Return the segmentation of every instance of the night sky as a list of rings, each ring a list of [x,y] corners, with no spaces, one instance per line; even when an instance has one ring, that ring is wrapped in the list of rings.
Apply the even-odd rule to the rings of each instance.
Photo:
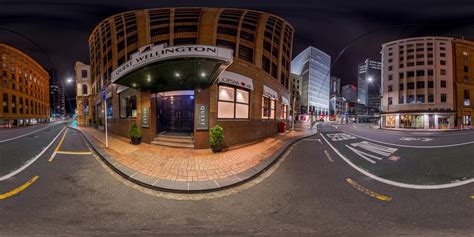
[[[474,39],[474,0],[431,0],[385,1],[366,0],[362,1],[352,0],[310,1],[284,0],[240,0],[236,1],[196,0],[135,0],[131,1],[121,0],[93,0],[71,1],[65,0],[51,1],[31,0],[27,1],[19,0],[0,0],[0,26],[19,32],[31,38],[45,50],[56,65],[61,80],[73,76],[73,67],[76,60],[89,63],[87,39],[93,28],[103,19],[114,14],[135,9],[162,7],[182,7],[186,6],[205,7],[229,7],[253,9],[271,13],[282,17],[292,24],[295,30],[293,57],[308,46],[313,46],[327,52],[332,58],[333,63],[341,49],[358,37],[370,31],[375,31],[355,43],[339,60],[331,70],[331,74],[342,78],[342,85],[356,82],[357,74],[357,64],[367,58],[380,59],[380,45],[385,42],[401,38],[419,36],[433,35],[459,37],[463,36],[467,39]],[[29,42],[11,33],[0,30],[0,42],[6,43],[22,50],[37,60],[46,68],[52,67],[45,56]]]

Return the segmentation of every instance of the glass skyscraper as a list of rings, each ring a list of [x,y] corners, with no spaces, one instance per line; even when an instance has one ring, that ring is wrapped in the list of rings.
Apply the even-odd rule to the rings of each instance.
[[[330,72],[330,67],[331,57],[324,52],[316,48],[310,46],[297,55],[292,61],[291,68],[291,73],[299,75],[302,77],[302,90],[301,99],[302,113],[309,114],[310,107],[314,107],[314,115],[327,116],[329,115]]]

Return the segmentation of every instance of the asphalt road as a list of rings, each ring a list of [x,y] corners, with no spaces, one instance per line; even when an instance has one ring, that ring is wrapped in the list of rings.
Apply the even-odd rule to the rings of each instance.
[[[401,188],[375,181],[352,168],[335,153],[319,134],[296,144],[287,155],[263,177],[249,183],[247,187],[223,191],[219,194],[197,195],[197,200],[176,200],[184,196],[146,192],[113,173],[95,156],[88,154],[88,147],[76,131],[69,129],[57,151],[69,154],[57,153],[51,161],[51,157],[61,141],[63,133],[54,143],[36,162],[19,174],[0,183],[0,195],[11,191],[37,176],[30,186],[10,197],[0,200],[0,235],[88,235],[121,234],[127,236],[133,234],[233,234],[238,235],[263,234],[329,236],[395,236],[402,235],[425,236],[471,236],[474,231],[474,200],[469,197],[474,194],[474,185],[470,184],[454,188],[435,190],[421,190]],[[0,153],[6,148],[0,144]]]

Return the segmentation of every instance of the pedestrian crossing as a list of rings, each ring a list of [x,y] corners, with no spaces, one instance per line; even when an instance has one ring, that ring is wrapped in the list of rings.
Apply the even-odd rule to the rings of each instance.
[[[374,164],[376,163],[375,159],[380,161],[384,159],[389,157],[399,149],[390,147],[382,145],[381,145],[366,141],[360,141],[362,142],[352,143],[350,145],[345,145],[348,149],[352,151],[360,157],[369,162]]]

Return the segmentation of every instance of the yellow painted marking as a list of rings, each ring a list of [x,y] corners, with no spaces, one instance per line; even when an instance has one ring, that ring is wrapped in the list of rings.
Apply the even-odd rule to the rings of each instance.
[[[19,187],[16,188],[11,191],[8,192],[0,195],[0,200],[2,200],[10,197],[22,191],[27,188],[40,177],[38,176],[34,176],[28,181]]]
[[[92,154],[92,152],[82,151],[58,151],[55,153],[60,154],[78,155],[88,155]]]
[[[382,201],[391,201],[392,199],[391,197],[382,195],[372,191],[360,185],[351,179],[349,178],[344,179],[353,187],[357,190],[367,195],[375,198]]]
[[[325,153],[327,158],[330,162],[334,162],[334,161],[331,156],[327,150],[325,150],[324,153]]]
[[[52,162],[62,144],[68,131],[68,128],[66,128],[66,130],[63,135],[58,145],[55,149],[53,153],[48,161],[51,162]]]
[[[474,199],[474,195],[473,195],[469,197],[472,199]]]

